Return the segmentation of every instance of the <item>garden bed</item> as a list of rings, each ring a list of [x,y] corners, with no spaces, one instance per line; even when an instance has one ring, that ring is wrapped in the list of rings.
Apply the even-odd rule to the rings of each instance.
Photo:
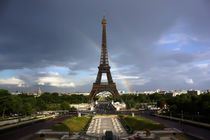
[[[82,131],[85,127],[91,118],[91,116],[83,116],[81,117],[72,117],[66,120],[51,127],[52,130],[57,131],[69,131],[67,130],[76,131]]]
[[[132,133],[134,131],[139,130],[143,130],[147,129],[152,130],[162,130],[166,127],[165,126],[159,123],[149,120],[148,120],[144,118],[135,116],[135,117],[124,115],[119,115],[120,120],[124,127],[127,129],[128,133]]]

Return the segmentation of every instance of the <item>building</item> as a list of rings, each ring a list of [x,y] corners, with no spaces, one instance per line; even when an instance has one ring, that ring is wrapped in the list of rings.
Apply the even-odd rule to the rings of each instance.
[[[193,95],[200,95],[201,94],[200,90],[188,90],[187,93]]]
[[[82,111],[89,110],[91,108],[91,104],[86,103],[83,103],[79,104],[70,104],[71,107],[75,107],[78,111]]]
[[[112,105],[116,108],[117,111],[124,110],[126,109],[126,104],[124,102],[120,103],[121,102],[116,102],[112,101]]]
[[[72,94],[80,95],[89,96],[89,92],[75,92],[67,94],[70,95],[74,95]]]
[[[169,97],[174,97],[178,95],[185,94],[187,93],[184,91],[178,91],[174,90],[176,91],[169,91],[164,94]]]
[[[175,92],[167,92],[166,91],[165,96],[172,97],[176,96]]]
[[[15,92],[11,92],[11,95],[18,95],[23,94],[21,92],[17,91]]]
[[[157,88],[156,93],[161,94],[165,94],[166,92],[166,91],[158,89]]]
[[[37,95],[38,96],[42,95],[40,94],[42,93],[40,88],[38,88]]]

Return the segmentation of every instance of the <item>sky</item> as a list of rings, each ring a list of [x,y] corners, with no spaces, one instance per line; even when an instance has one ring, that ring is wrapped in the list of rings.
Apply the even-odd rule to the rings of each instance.
[[[0,88],[7,89],[10,91],[36,91],[40,87],[42,91],[57,92],[90,92],[92,85],[96,78],[100,57],[100,52],[102,33],[102,28],[101,21],[104,15],[107,20],[107,46],[112,76],[118,90],[131,91],[149,91],[158,89],[167,90],[175,90],[198,89],[203,90],[210,89],[210,0],[178,0],[174,1],[164,0],[88,0],[61,0],[0,0]]]

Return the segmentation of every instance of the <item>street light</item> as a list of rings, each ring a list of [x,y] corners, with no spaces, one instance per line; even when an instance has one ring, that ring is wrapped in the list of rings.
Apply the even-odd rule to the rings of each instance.
[[[183,109],[181,112],[181,126],[183,131],[184,131],[183,126]]]

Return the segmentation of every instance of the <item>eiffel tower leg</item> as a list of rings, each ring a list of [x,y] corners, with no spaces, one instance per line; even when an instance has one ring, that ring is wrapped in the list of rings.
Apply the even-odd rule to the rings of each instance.
[[[116,88],[115,84],[112,88],[112,90],[110,91],[114,97],[116,99],[120,97],[120,96],[117,89]]]
[[[108,83],[113,83],[112,76],[111,77],[111,72],[109,70],[107,73],[107,77]]]
[[[94,98],[95,90],[92,89],[89,95],[90,104],[92,102],[94,102]]]
[[[120,96],[116,88],[116,86],[113,92],[115,100],[116,99],[120,97]]]
[[[97,75],[96,82],[96,83],[100,83],[101,81],[102,73],[99,71]]]

